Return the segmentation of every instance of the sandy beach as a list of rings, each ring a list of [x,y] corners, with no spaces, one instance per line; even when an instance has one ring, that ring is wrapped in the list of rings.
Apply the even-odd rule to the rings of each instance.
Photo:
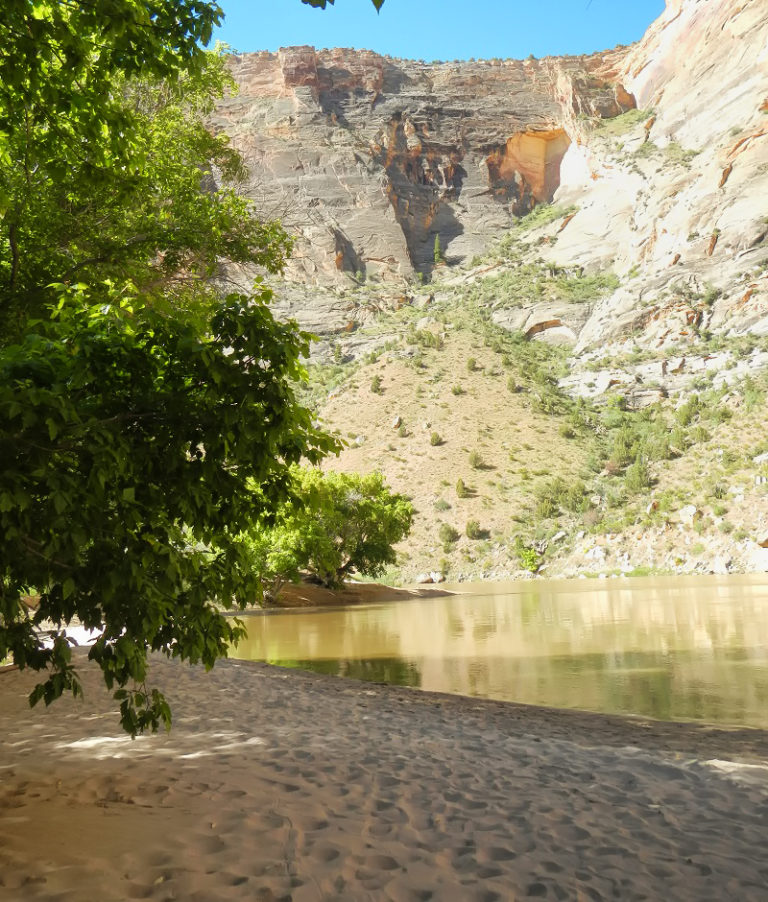
[[[35,675],[10,670],[0,675],[0,899],[7,900],[279,900],[305,902],[320,900],[609,900],[768,900],[768,735],[762,731],[712,729],[510,705],[340,680],[241,662],[223,661],[210,673],[157,658],[151,678],[167,693],[175,714],[172,733],[131,740],[121,734],[111,702],[96,671],[84,663],[85,701],[62,700],[48,709],[29,710],[26,699]]]

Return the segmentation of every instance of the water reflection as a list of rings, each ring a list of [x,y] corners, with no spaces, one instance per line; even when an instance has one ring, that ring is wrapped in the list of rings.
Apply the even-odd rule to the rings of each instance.
[[[234,654],[238,657],[262,660],[351,677],[474,696],[617,713],[629,713],[665,719],[688,719],[768,727],[768,579],[751,577],[673,577],[607,581],[546,581],[458,586],[461,595],[332,610],[294,611],[247,617],[249,635]]]

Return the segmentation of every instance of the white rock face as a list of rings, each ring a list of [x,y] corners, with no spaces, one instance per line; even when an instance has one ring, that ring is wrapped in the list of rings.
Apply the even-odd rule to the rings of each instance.
[[[623,277],[624,287],[598,305],[579,336],[576,352],[633,334],[649,348],[681,343],[697,328],[768,333],[768,224],[768,12],[763,0],[675,0],[627,55],[617,78],[648,112],[648,119],[619,136],[603,137],[600,130],[581,129],[564,157],[556,202],[579,204],[579,210],[547,255],[553,263],[599,269],[609,264]],[[721,289],[723,295],[711,309],[698,309],[709,285]]]

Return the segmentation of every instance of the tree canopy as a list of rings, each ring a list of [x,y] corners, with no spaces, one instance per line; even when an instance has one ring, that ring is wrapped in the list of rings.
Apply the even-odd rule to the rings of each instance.
[[[316,8],[326,9],[327,4],[333,5],[335,0],[302,0],[302,2]],[[371,1],[378,12],[384,4],[385,0],[371,0]]]
[[[18,665],[48,672],[31,699],[49,702],[66,691],[81,691],[63,627],[76,617],[101,634],[90,652],[121,705],[121,721],[130,734],[171,720],[163,695],[146,685],[147,655],[153,650],[211,666],[241,629],[219,611],[250,597],[258,582],[237,535],[283,502],[294,463],[317,460],[337,447],[293,396],[309,340],[294,324],[276,323],[268,308],[270,292],[258,282],[250,295],[217,295],[209,278],[226,261],[251,262],[272,273],[280,269],[291,242],[277,223],[261,223],[236,191],[242,163],[224,139],[207,133],[203,116],[228,84],[220,60],[201,49],[222,14],[217,5],[191,0],[13,0],[0,21],[0,438],[0,660],[10,653]],[[22,601],[30,593],[40,597],[31,619]],[[50,648],[39,637],[45,625],[54,631]]]
[[[301,574],[308,574],[327,588],[339,587],[352,573],[375,577],[381,575],[387,565],[396,562],[394,546],[409,533],[413,517],[413,507],[406,497],[390,490],[379,472],[363,475],[353,473],[323,472],[315,468],[293,467],[288,495],[269,517],[263,517],[244,533],[244,542],[255,558],[251,569],[261,574],[267,599],[276,600],[283,583],[297,580]]]

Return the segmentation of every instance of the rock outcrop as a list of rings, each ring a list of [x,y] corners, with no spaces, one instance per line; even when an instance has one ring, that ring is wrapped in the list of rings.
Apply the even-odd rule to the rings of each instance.
[[[626,53],[616,77],[648,114],[623,134],[588,128],[571,144],[561,164],[561,183],[555,196],[559,202],[576,204],[580,208],[547,257],[556,264],[597,268],[610,266],[623,277],[623,288],[597,306],[578,339],[577,352],[631,336],[655,349],[691,340],[700,330],[768,333],[768,224],[768,117],[764,108],[768,78],[768,17],[764,0],[668,0],[666,9],[640,42]],[[709,287],[717,290],[718,298],[710,306],[701,302]]]
[[[278,216],[300,237],[287,275],[297,281],[342,284],[371,277],[389,280],[432,270],[436,236],[448,264],[459,263],[482,251],[538,202],[551,200],[560,183],[560,165],[584,118],[615,116],[636,104],[618,77],[628,51],[623,49],[582,57],[428,64],[387,58],[368,51],[342,50],[317,51],[311,47],[291,47],[278,52],[237,55],[229,63],[240,92],[219,105],[211,124],[227,132],[244,156],[252,175],[247,191],[266,215]]]

